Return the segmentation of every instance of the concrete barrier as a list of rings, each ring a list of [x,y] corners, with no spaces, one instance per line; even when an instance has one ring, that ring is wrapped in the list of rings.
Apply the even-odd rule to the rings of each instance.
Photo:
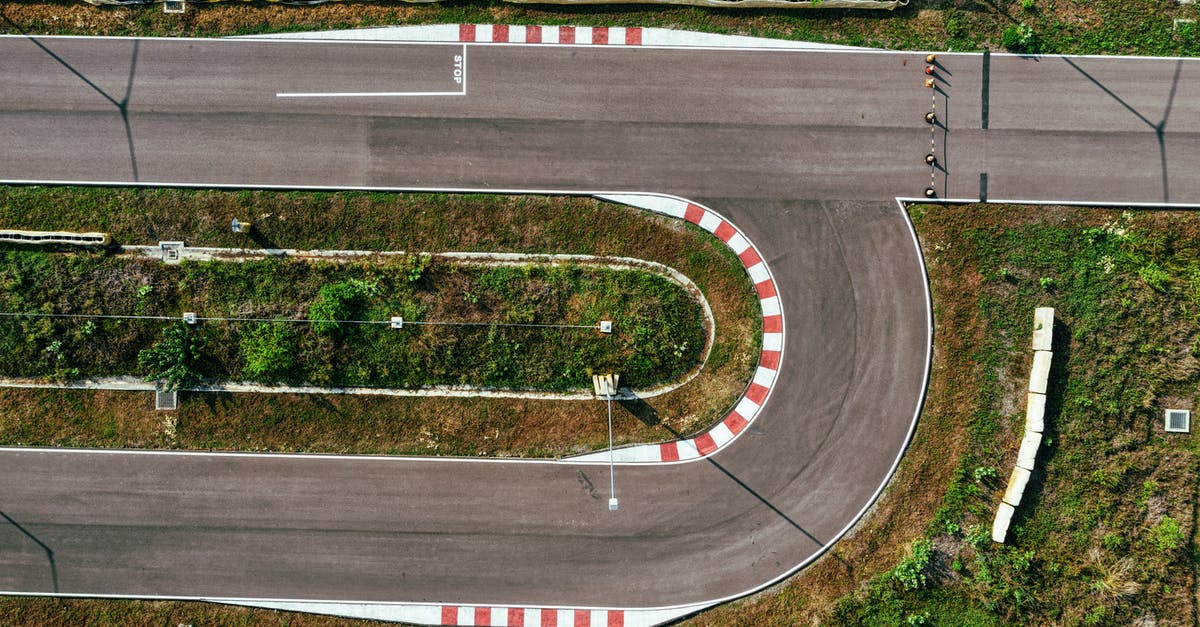
[[[1044,419],[1046,399],[1044,394],[1032,392],[1027,392],[1027,403],[1025,429],[1028,432],[1042,433],[1044,430]]]
[[[1047,389],[1049,373],[1052,357],[1052,353],[1048,351],[1035,351],[1030,376],[1030,380],[1029,391],[1041,394],[1045,394]]]
[[[1020,504],[1023,494],[1031,476],[1031,472],[1027,469],[1023,468],[1019,466],[1015,466],[1010,474],[1009,481],[1002,501],[1014,507],[1014,508]]]
[[[993,541],[1000,543],[1005,542],[1008,530],[1011,524],[1012,517],[1015,513],[1015,508],[1011,505],[1007,503],[1001,502],[999,506],[993,523],[992,534]]]
[[[993,523],[992,538],[995,542],[1004,543],[1016,508],[1020,503],[1033,471],[1044,428],[1046,399],[1052,356],[1054,309],[1046,307],[1035,308],[1032,347],[1034,352],[1027,400],[1025,427],[1014,467],[1011,472],[1002,501],[998,507]]]
[[[0,230],[0,242],[40,245],[59,245],[92,246],[104,247],[111,243],[111,238],[108,233],[89,232],[81,233],[61,231],[34,231],[12,230]]]
[[[1040,307],[1035,309],[1033,337],[1033,351],[1052,351],[1052,340],[1054,316],[1054,309],[1049,307]]]

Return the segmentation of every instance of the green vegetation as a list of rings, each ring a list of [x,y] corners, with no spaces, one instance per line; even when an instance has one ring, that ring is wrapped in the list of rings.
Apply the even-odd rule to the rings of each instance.
[[[138,353],[138,362],[145,372],[147,381],[161,382],[164,389],[172,390],[191,385],[199,381],[200,376],[197,369],[204,343],[202,337],[194,334],[187,324],[180,322],[163,329],[163,339],[152,347],[143,350]],[[61,341],[55,340],[50,344],[61,346]]]
[[[959,301],[976,309],[982,330],[968,359],[980,365],[973,403],[959,410],[968,435],[940,508],[909,555],[891,573],[902,586],[888,585],[888,577],[877,577],[865,592],[844,597],[834,614],[839,621],[884,624],[875,617],[930,616],[930,624],[1125,624],[1149,618],[1163,620],[1193,615],[1194,508],[1200,452],[1193,438],[1163,433],[1161,423],[1164,407],[1196,407],[1200,368],[1195,352],[1200,315],[1200,219],[1190,214],[985,207],[914,207],[931,260],[935,287],[950,281],[979,287],[960,295],[935,288],[935,302]],[[1023,418],[1022,389],[1027,372],[1033,308],[1054,305],[1059,323],[1041,466],[1014,521],[1010,543],[992,544],[987,533],[1004,485],[979,468],[1012,467]],[[951,566],[919,587],[917,547],[931,541],[936,547],[934,560]]]
[[[759,353],[758,299],[738,258],[716,238],[691,224],[588,198],[526,196],[269,192],[88,188],[0,187],[0,224],[47,230],[93,230],[111,233],[118,244],[152,244],[159,240],[185,240],[190,246],[582,254],[640,258],[665,264],[692,278],[709,302],[718,332],[704,367],[690,384],[647,401],[652,411],[636,417],[619,407],[613,418],[616,444],[662,440],[703,429],[725,415],[744,390]],[[593,403],[499,399],[366,397],[328,395],[186,394],[178,412],[166,420],[144,393],[11,389],[0,389],[0,444],[59,446],[551,457],[593,450],[608,444],[606,422]],[[529,279],[541,287],[524,297],[505,274],[525,275],[522,266],[481,267],[453,272],[437,258],[415,254],[388,257],[383,266],[367,258],[341,265],[272,262],[189,264],[174,267],[191,283],[166,278],[167,266],[150,258],[133,263],[104,256],[15,254],[8,267],[20,270],[0,276],[0,297],[21,311],[39,310],[47,299],[53,311],[114,311],[177,317],[184,311],[256,317],[306,318],[322,286],[355,279],[378,284],[380,292],[367,300],[365,314],[382,321],[399,314],[410,320],[461,319],[523,323],[547,318],[542,308],[562,304],[556,283],[583,280],[586,268],[536,269]],[[84,376],[81,364],[123,364],[130,375],[138,371],[137,353],[161,340],[163,321],[109,323],[87,319],[60,326],[49,319],[0,322],[19,336],[12,343],[26,351],[4,361],[3,367],[64,380]],[[350,327],[346,334],[318,335],[309,326],[208,322],[195,329],[199,335],[229,332],[203,349],[251,380],[272,381],[307,364],[346,361],[347,354],[310,356],[301,347],[344,344],[373,333],[398,342],[395,329]],[[589,288],[596,299],[567,298],[574,320],[601,318],[600,302],[613,298]],[[675,340],[651,350],[675,360],[675,351],[695,351],[696,342]],[[34,278],[51,284],[58,297],[26,299]],[[614,345],[644,333],[614,317],[620,337],[606,336]],[[256,224],[251,237],[229,232],[233,215]],[[438,284],[445,286],[437,308],[416,309]],[[76,277],[90,268],[100,292],[86,293]],[[131,350],[120,355],[90,349],[119,339]],[[420,345],[426,329],[406,324],[402,333]],[[505,332],[498,333],[491,343],[522,341]],[[328,372],[349,380],[361,372],[335,369]],[[413,294],[415,301],[385,302],[400,294]],[[260,282],[254,263],[274,279]],[[487,342],[486,327],[470,341]],[[30,333],[41,339],[32,347],[24,340]],[[369,341],[363,349],[369,354],[381,350]],[[248,294],[249,300],[229,298],[229,294]],[[652,360],[631,367],[658,367]],[[215,367],[200,364],[207,377]],[[582,329],[578,337],[599,337]]]
[[[893,11],[836,10],[732,10],[695,7],[603,6],[554,7],[506,4],[495,0],[470,2],[452,1],[431,5],[418,4],[337,2],[322,6],[295,7],[261,3],[190,4],[185,18],[163,14],[156,6],[94,7],[89,5],[27,0],[8,3],[2,11],[14,24],[0,22],[0,31],[42,34],[216,36],[405,24],[457,23],[554,24],[659,27],[896,49],[967,51],[988,48],[1033,53],[1200,55],[1200,31],[1194,24],[1175,27],[1174,18],[1197,18],[1196,5],[1181,5],[1172,1],[1128,0],[1008,0],[984,3],[954,2],[931,5],[917,1]]]
[[[1094,625],[1167,623],[1196,615],[1195,551],[1197,484],[1200,448],[1194,436],[1163,432],[1163,408],[1196,408],[1200,395],[1200,215],[1177,212],[1124,212],[1055,207],[912,205],[930,275],[937,327],[933,376],[921,421],[897,474],[872,514],[830,553],[773,594],[705,613],[691,622],[702,625],[801,624],[876,625]],[[1056,307],[1055,349],[1042,453],[1005,545],[990,541],[990,528],[1022,435],[1034,307]]]
[[[3,375],[56,377],[134,374],[139,364],[147,377],[175,389],[204,379],[414,388],[429,385],[459,385],[556,390],[588,388],[592,370],[619,372],[635,387],[652,387],[672,381],[698,365],[707,338],[701,305],[676,283],[643,270],[622,270],[576,265],[484,266],[433,260],[429,255],[388,256],[353,262],[288,260],[206,261],[169,266],[152,259],[0,249],[0,284],[13,286],[0,294],[0,311],[63,314],[131,314],[176,317],[187,310],[206,318],[244,318],[314,322],[205,321],[192,327],[181,322],[169,325],[152,349],[147,340],[164,322],[98,318],[83,332],[78,319],[0,318],[0,351],[26,357],[0,366]],[[596,325],[601,318],[615,320],[614,333],[603,336],[593,329],[499,325]],[[396,314],[406,319],[406,328],[393,331],[386,322]]]

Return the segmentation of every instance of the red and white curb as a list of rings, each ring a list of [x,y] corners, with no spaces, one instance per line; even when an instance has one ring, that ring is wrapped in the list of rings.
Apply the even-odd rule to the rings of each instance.
[[[711,210],[686,200],[671,197],[637,194],[605,194],[596,197],[687,220],[713,234],[737,254],[755,286],[762,314],[762,347],[759,362],[751,382],[742,399],[723,419],[707,432],[688,439],[656,444],[637,445],[612,451],[612,461],[625,463],[657,463],[693,460],[712,454],[738,437],[757,417],[770,394],[777,377],[784,350],[784,325],[782,309],[774,278],[768,266],[755,246],[736,226]],[[570,458],[571,461],[608,461],[611,453],[603,451]]]
[[[458,29],[458,43],[512,43],[545,44],[612,45],[639,46],[643,45],[643,29],[639,27],[597,27],[575,26],[535,26],[475,24],[459,24]]]
[[[439,24],[433,25],[398,26],[298,33],[281,33],[241,36],[237,38],[434,43],[460,43],[593,46],[634,46],[662,48],[768,49],[795,50],[864,50],[853,46],[773,39],[736,35],[726,35],[660,28],[634,27],[545,26],[489,24]]]
[[[609,609],[572,609],[566,608],[460,605],[431,605],[388,603],[355,603],[271,601],[263,601],[248,599],[206,599],[212,602],[250,606],[281,610],[333,615],[374,620],[397,621],[428,625],[494,627],[649,627],[692,614],[710,605],[702,604],[665,608],[631,610]]]

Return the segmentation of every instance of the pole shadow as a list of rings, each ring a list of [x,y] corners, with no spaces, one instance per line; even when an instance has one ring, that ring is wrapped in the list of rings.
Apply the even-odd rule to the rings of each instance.
[[[1183,59],[1177,59],[1174,74],[1161,120],[1156,123],[1152,121],[1068,57],[1062,57],[1064,61],[1154,131],[1159,148],[1160,168],[1160,173],[1162,184],[1162,203],[1170,203],[1168,172],[1165,148],[1165,127],[1168,121],[1176,95],[1182,69]]]
[[[246,234],[253,243],[259,248],[265,250],[281,250],[276,242],[259,230],[257,224],[252,223],[251,227]]]
[[[6,15],[0,12],[0,17],[11,27],[19,32],[43,52],[83,82],[117,109],[123,124],[130,159],[133,181],[139,182],[138,165],[128,112],[128,108],[136,72],[140,40],[133,39],[130,60],[130,64],[123,97],[119,100],[98,85],[56,53],[13,21]]]
[[[820,540],[761,494],[743,481],[717,461],[711,456],[703,458],[704,460],[744,491],[753,497],[779,517],[810,540],[819,546],[823,546],[827,543]],[[656,425],[661,427],[677,440],[684,440],[685,436],[660,420],[657,411],[642,399],[630,394],[633,398],[621,398],[619,404],[644,423]],[[653,424],[646,420],[654,420]]]
[[[17,530],[35,543],[45,552],[49,566],[52,584],[52,589],[55,594],[59,593],[59,583],[54,551],[28,530],[12,518],[5,512],[0,509],[0,517],[2,517]]]

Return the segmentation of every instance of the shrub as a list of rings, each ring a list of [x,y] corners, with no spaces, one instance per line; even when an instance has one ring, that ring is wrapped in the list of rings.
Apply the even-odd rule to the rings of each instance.
[[[1014,52],[1028,52],[1032,53],[1037,51],[1037,44],[1036,37],[1031,27],[1023,23],[1018,25],[1010,25],[1003,30],[1002,35],[1002,45],[1007,49]]]
[[[925,586],[927,580],[925,572],[930,562],[932,555],[932,542],[926,538],[915,542],[912,546],[909,554],[892,571],[893,578],[900,583],[905,590],[917,590]]]
[[[310,317],[314,322],[314,329],[317,333],[326,334],[344,331],[343,323],[350,319],[361,307],[365,298],[375,294],[378,288],[376,283],[357,279],[351,279],[342,282],[325,285],[320,288],[318,300],[310,306]]]
[[[278,380],[288,373],[294,365],[295,347],[291,331],[284,323],[255,325],[242,337],[241,348],[245,363],[245,372],[253,378],[261,380]]]
[[[1151,529],[1151,535],[1153,543],[1158,550],[1163,552],[1174,551],[1181,547],[1185,540],[1184,534],[1178,521],[1170,516],[1164,516],[1160,522]]]
[[[163,330],[163,339],[152,347],[139,352],[138,359],[139,364],[146,372],[145,380],[149,382],[160,382],[166,390],[172,390],[193,383],[200,378],[195,368],[198,355],[203,345],[202,338],[193,334],[187,323],[179,322]]]

